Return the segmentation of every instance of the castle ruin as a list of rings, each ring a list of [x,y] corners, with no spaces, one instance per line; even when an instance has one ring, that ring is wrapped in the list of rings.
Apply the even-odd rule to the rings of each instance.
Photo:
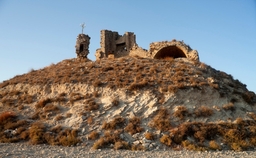
[[[83,34],[79,34],[77,37],[76,44],[75,46],[76,50],[77,58],[87,58],[88,53],[89,55],[89,51],[90,37],[87,35]]]
[[[176,58],[186,58],[193,61],[199,61],[199,56],[197,50],[193,50],[190,46],[185,44],[183,41],[179,41],[175,40],[169,41],[155,42],[151,43],[148,50],[142,48],[137,45],[136,40],[136,35],[132,32],[127,32],[123,35],[119,35],[118,32],[107,30],[101,30],[101,40],[100,44],[101,48],[97,49],[95,55],[97,60],[104,58],[117,58],[127,56],[137,56],[145,58],[159,59]],[[78,58],[86,58],[89,53],[90,36],[83,34],[79,34],[77,38],[76,47],[76,53]]]
[[[135,34],[131,32],[127,32],[123,35],[119,35],[118,32],[111,31],[109,30],[101,30],[101,40],[100,44],[101,48],[97,49],[96,52],[96,59],[107,58],[110,56],[108,55],[112,55],[116,58],[129,55],[129,52],[132,47],[132,46],[136,44],[136,38]]]

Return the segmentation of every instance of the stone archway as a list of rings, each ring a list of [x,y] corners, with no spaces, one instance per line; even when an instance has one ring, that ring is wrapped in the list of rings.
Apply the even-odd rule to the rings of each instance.
[[[172,41],[155,42],[150,44],[150,48],[149,53],[150,51],[150,57],[156,59],[175,58],[188,58],[189,60],[198,61],[199,61],[198,51],[191,49],[189,45],[187,45],[182,41],[178,41],[174,40]]]
[[[165,47],[158,51],[154,57],[156,59],[165,59],[170,57],[171,58],[187,58],[185,53],[182,50],[175,46],[169,46]]]

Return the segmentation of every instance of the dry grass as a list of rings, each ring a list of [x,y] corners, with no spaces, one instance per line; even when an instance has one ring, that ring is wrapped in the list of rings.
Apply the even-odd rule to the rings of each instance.
[[[37,144],[41,144],[46,142],[44,138],[44,134],[46,129],[45,130],[45,125],[42,123],[40,122],[36,122],[32,124],[29,130],[29,135],[30,143],[34,145]]]
[[[45,107],[45,105],[52,102],[53,100],[49,98],[45,98],[47,99],[43,99],[38,102],[35,106],[37,109]]]
[[[216,141],[212,140],[213,141],[209,141],[209,148],[213,150],[221,150],[221,147]]]
[[[224,107],[221,107],[225,110],[229,110],[234,111],[235,109],[234,103],[230,102],[231,103],[228,103],[222,106]]]
[[[194,113],[196,117],[208,117],[212,115],[213,113],[213,109],[210,108],[206,106],[202,106],[198,107],[197,109],[195,109]]]
[[[173,116],[178,118],[181,119],[185,119],[183,118],[189,115],[189,113],[188,109],[184,106],[178,106],[173,114]]]
[[[130,147],[128,143],[124,141],[117,141],[116,143],[115,141],[114,148],[115,150],[124,149],[129,149]]]
[[[146,132],[144,135],[144,137],[148,140],[154,140],[155,136],[154,134],[150,132]]]
[[[114,98],[112,101],[112,106],[118,106],[119,104],[119,99],[118,98]]]
[[[92,131],[88,136],[89,141],[90,140],[94,140],[98,138],[99,137],[99,133],[95,131]]]
[[[120,149],[124,147],[125,147],[126,143],[124,143],[122,139],[120,137],[120,132],[116,131],[112,132],[109,131],[105,132],[103,137],[101,137],[96,141],[94,143],[92,148],[94,149],[98,149],[106,147],[110,145],[110,144],[114,144],[117,143],[116,146],[114,146],[117,150],[118,148]],[[116,142],[120,142],[123,144],[118,143]]]
[[[125,131],[132,135],[136,133],[139,133],[143,131],[144,130],[141,126],[140,128],[141,120],[139,117],[134,117],[130,119],[129,118],[129,122],[125,128]]]
[[[122,117],[121,116],[114,118],[112,121],[108,122],[104,121],[102,127],[102,129],[109,130],[115,130],[115,129],[123,127],[124,123],[125,123],[125,119]]]
[[[160,142],[168,146],[171,146],[172,142],[172,140],[170,136],[168,135],[164,135],[160,138]]]
[[[66,130],[58,135],[58,140],[60,145],[65,146],[70,146],[75,145],[80,142],[80,139],[77,138],[77,132],[79,132],[75,129],[71,130],[72,129],[66,129]]]
[[[87,122],[89,125],[93,124],[94,121],[92,116],[91,116],[87,118]]]
[[[86,100],[85,111],[87,111],[98,110],[99,108],[99,106],[94,99],[91,98],[91,99]]]
[[[165,131],[169,130],[171,128],[170,115],[167,109],[163,108],[162,108],[160,109],[159,109],[157,113],[149,124],[149,126],[150,126],[158,130]]]
[[[8,119],[12,119],[16,118],[17,115],[13,112],[11,111],[4,111],[6,112],[2,112],[0,115],[0,124],[3,124],[4,122],[10,120]]]

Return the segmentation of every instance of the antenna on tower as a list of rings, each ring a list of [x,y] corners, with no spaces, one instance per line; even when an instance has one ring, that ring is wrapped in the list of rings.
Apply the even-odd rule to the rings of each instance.
[[[83,30],[85,26],[85,23],[83,23],[79,25],[82,27],[82,33],[83,35]]]

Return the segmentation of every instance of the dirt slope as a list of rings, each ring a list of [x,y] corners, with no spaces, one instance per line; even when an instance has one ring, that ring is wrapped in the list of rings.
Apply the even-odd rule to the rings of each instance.
[[[52,145],[83,145],[90,146],[95,149],[104,148],[143,150],[170,148],[178,150],[184,148],[195,150],[210,150],[232,149],[237,151],[254,149],[256,142],[256,116],[255,112],[256,98],[255,93],[248,91],[245,85],[224,72],[218,71],[203,63],[195,63],[182,58],[178,59],[158,60],[128,57],[110,60],[102,60],[94,62],[87,60],[69,59],[49,66],[39,70],[33,70],[26,74],[17,76],[0,84],[0,142],[17,142],[24,141],[33,144],[45,143]]]

